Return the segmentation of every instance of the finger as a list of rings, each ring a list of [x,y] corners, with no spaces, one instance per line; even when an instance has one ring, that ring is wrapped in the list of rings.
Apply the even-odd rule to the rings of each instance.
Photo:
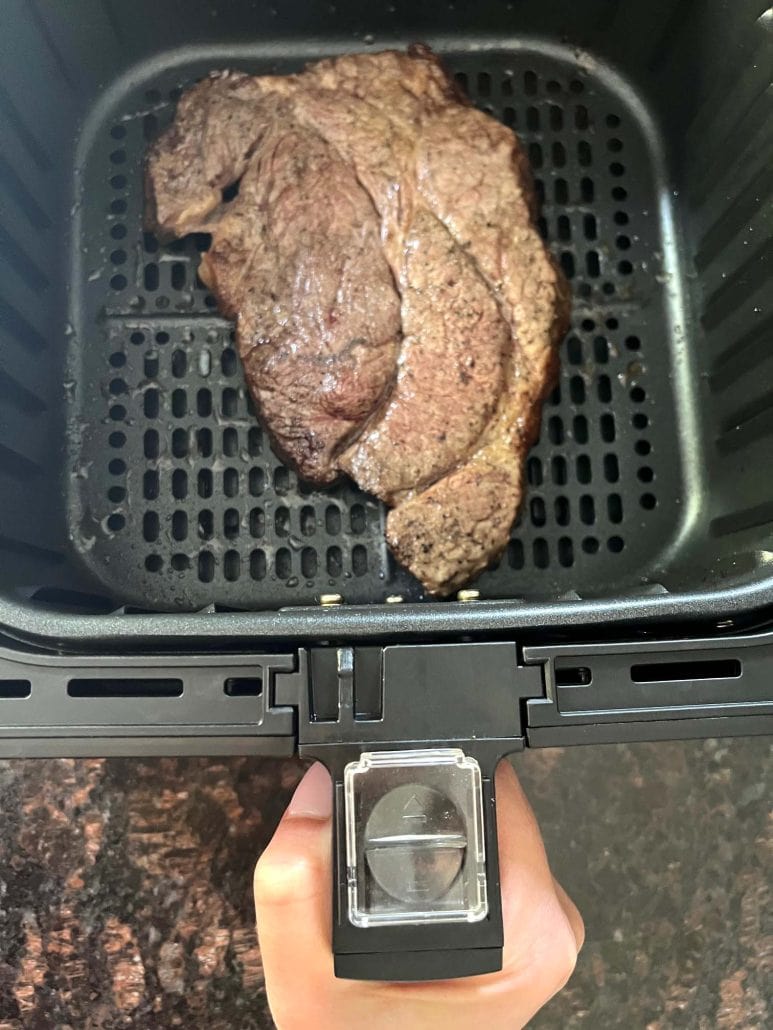
[[[574,934],[578,953],[579,953],[583,946],[585,938],[585,931],[584,922],[580,913],[575,904],[558,881],[554,878],[553,880],[554,888]]]
[[[278,1026],[315,1025],[315,993],[333,980],[333,962],[331,950],[332,804],[332,782],[322,764],[316,764],[308,771],[298,787],[270,843],[261,856],[255,869],[254,890],[258,933],[270,1007]],[[317,1005],[323,1000],[317,995]]]
[[[422,984],[368,985],[370,989],[392,999],[411,1002],[421,1019],[415,1024],[423,1028],[485,1025],[490,1030],[501,1027],[511,1030],[526,1024],[531,1018],[567,980],[576,962],[577,944],[570,922],[555,888],[538,825],[530,806],[509,763],[502,762],[496,773],[496,796],[499,855],[504,931],[503,968],[501,972],[456,980]]]
[[[565,984],[576,964],[578,941],[570,917],[555,886],[537,821],[510,763],[503,760],[496,772],[497,817],[504,930],[503,969],[509,980],[514,996],[518,998],[519,1015],[525,1022]]]

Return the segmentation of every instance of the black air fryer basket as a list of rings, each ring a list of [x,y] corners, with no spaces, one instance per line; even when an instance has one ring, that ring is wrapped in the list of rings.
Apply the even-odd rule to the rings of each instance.
[[[501,942],[491,777],[499,756],[526,746],[770,732],[773,724],[773,335],[771,263],[773,252],[773,13],[763,0],[615,0],[363,4],[202,0],[3,0],[0,24],[0,755],[300,753],[325,760],[337,784],[335,948],[341,974],[388,977],[450,975],[496,967]],[[560,382],[544,408],[541,437],[528,458],[528,495],[506,552],[460,599],[431,602],[385,548],[383,507],[347,481],[325,491],[311,488],[274,456],[251,408],[229,325],[196,275],[203,235],[164,245],[143,230],[142,168],[146,147],[171,120],[180,92],[214,68],[285,74],[320,56],[414,43],[431,43],[475,103],[517,130],[529,153],[542,206],[540,228],[574,288],[573,324],[562,347]],[[401,919],[381,923],[371,913],[357,926],[351,900],[359,889],[376,914],[388,893],[367,850],[381,782],[443,792],[443,768],[468,771],[467,758],[480,770],[478,815],[448,794],[479,832],[486,903],[467,916]]]

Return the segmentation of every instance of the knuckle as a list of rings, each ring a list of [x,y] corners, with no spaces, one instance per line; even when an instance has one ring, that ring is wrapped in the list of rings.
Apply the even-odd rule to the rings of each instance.
[[[291,855],[273,856],[267,851],[259,859],[254,869],[253,884],[256,907],[261,908],[295,905],[309,897],[313,892],[317,877],[316,863],[307,856],[297,854]]]
[[[557,918],[552,936],[551,953],[552,957],[550,977],[554,993],[559,990],[568,982],[576,966],[578,955],[577,943],[573,931],[563,913],[561,919]]]

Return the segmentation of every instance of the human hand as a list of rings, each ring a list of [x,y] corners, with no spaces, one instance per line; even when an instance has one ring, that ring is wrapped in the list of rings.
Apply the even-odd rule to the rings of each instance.
[[[273,838],[256,865],[254,884],[258,930],[270,1008],[279,1030],[331,1030],[399,1028],[422,1030],[485,1027],[489,1030],[514,1030],[523,1026],[569,979],[585,936],[579,911],[551,875],[536,819],[509,763],[502,762],[496,772],[497,820],[504,929],[503,969],[498,972],[460,979],[422,983],[396,983],[343,980],[334,976],[331,942],[332,821],[332,783],[322,764],[313,765],[301,782]]]

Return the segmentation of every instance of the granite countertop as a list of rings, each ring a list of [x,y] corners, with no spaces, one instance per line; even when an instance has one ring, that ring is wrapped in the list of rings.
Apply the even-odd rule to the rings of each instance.
[[[213,759],[2,761],[0,767],[0,1030],[195,1027],[199,1030],[237,1030],[271,1026],[255,934],[250,890],[253,862],[270,837],[302,768],[297,761]],[[773,773],[769,741],[743,739],[527,752],[516,764],[542,825],[554,870],[584,912],[588,939],[571,984],[532,1024],[539,1028],[689,1028],[753,1030],[773,1025],[770,983],[773,975],[773,836],[770,819]]]

